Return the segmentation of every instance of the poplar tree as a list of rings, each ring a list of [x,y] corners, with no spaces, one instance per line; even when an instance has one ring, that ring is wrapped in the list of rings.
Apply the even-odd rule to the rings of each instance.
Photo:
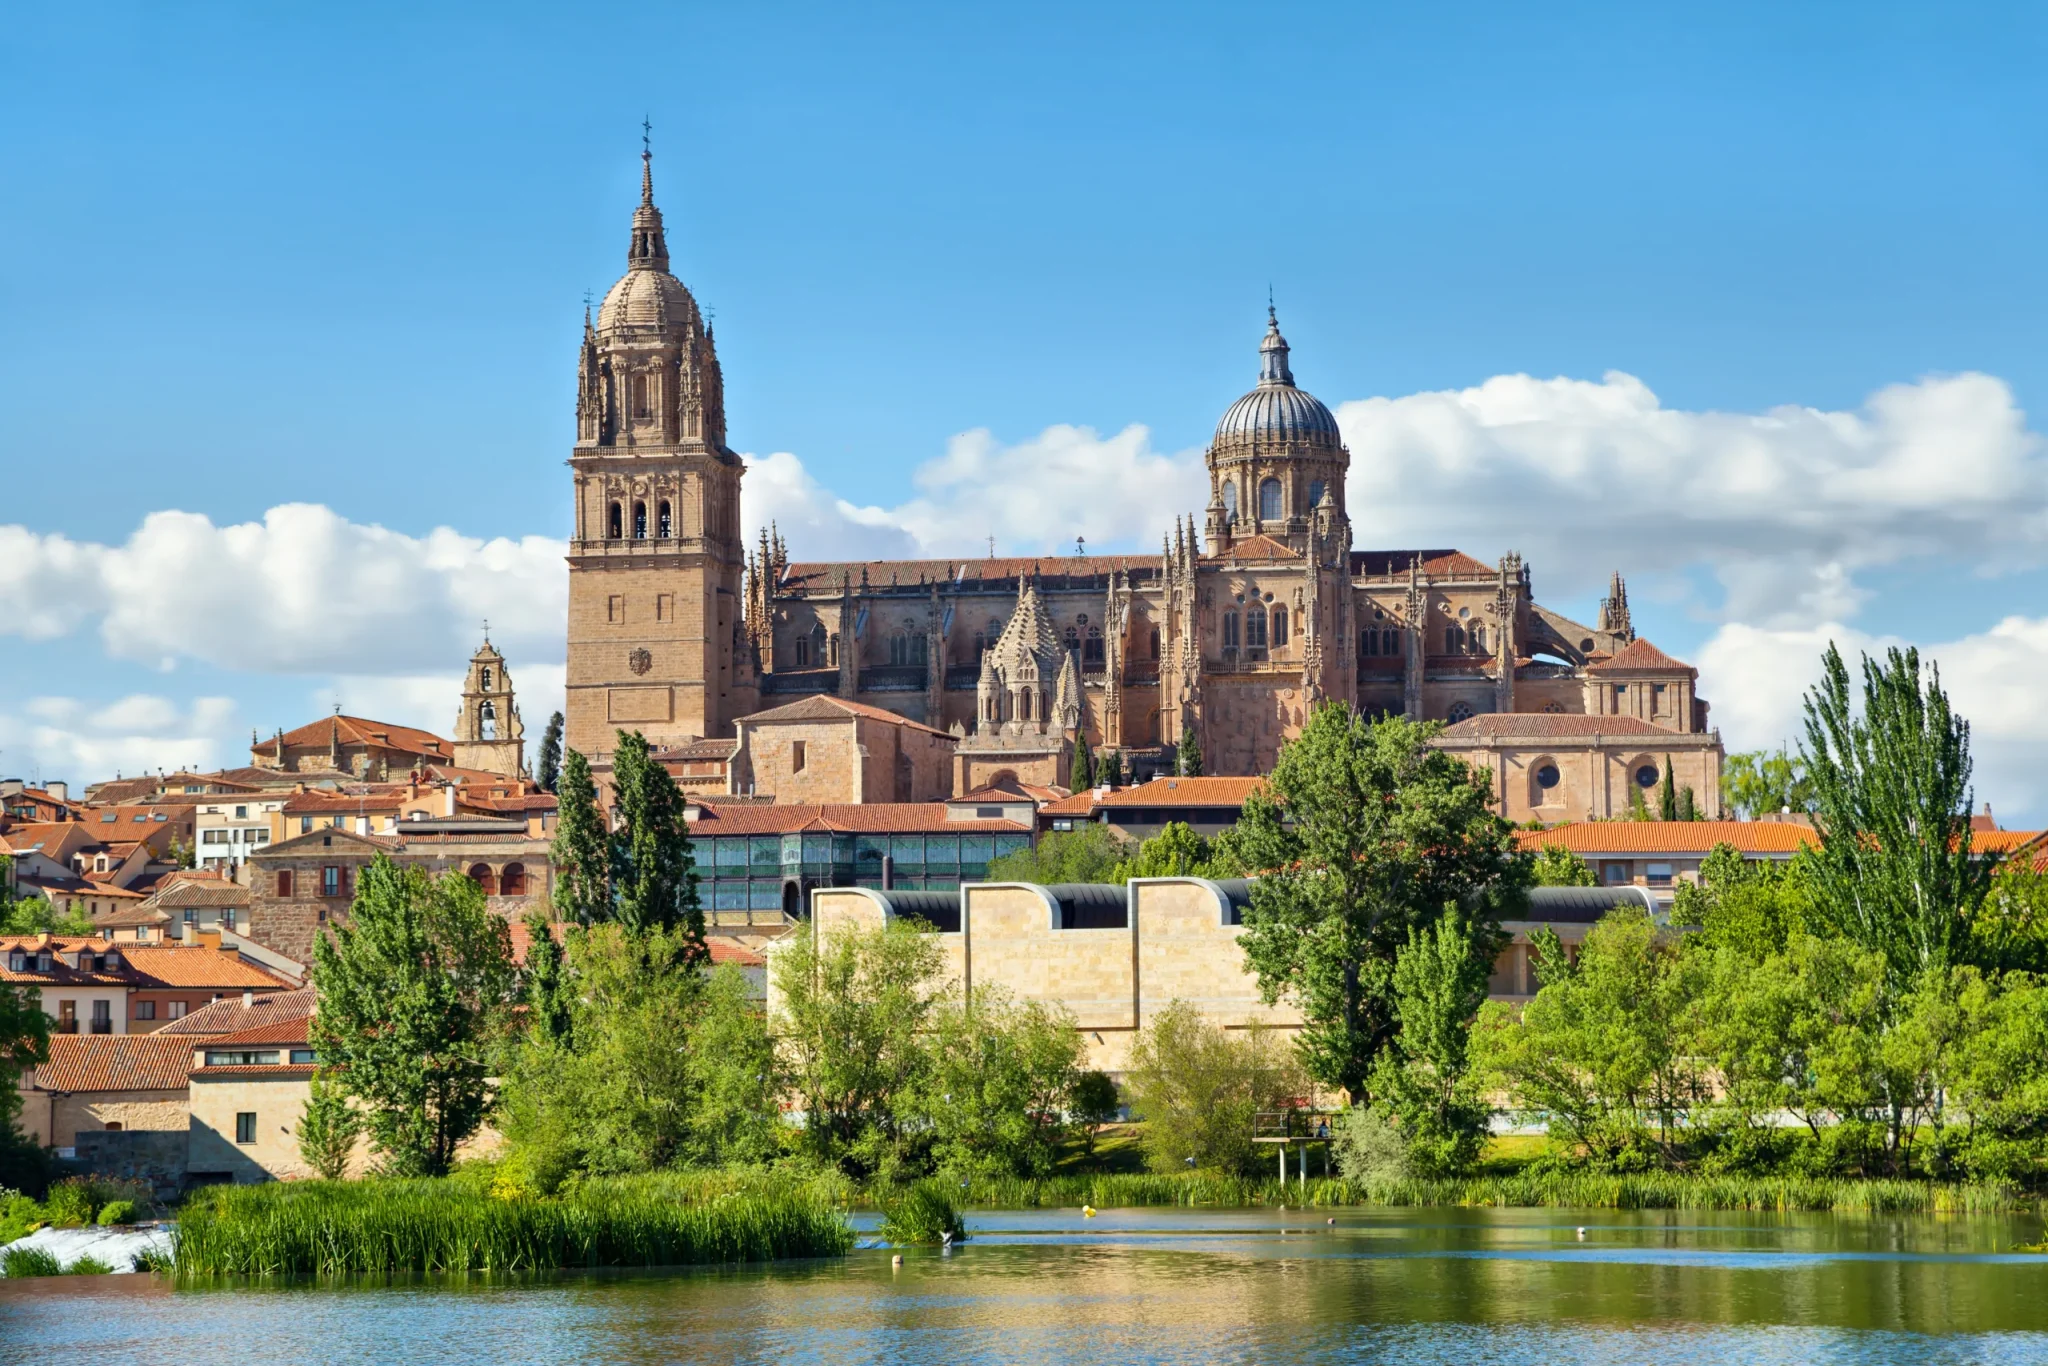
[[[1822,681],[1805,697],[1805,761],[1821,846],[1801,855],[1818,913],[1856,943],[1883,956],[1891,988],[1901,993],[1927,971],[1946,967],[1963,943],[1966,923],[1988,890],[1992,869],[1972,852],[1969,724],[1952,712],[1935,666],[1923,673],[1917,650],[1892,648],[1881,663],[1864,655],[1859,708],[1840,652],[1832,643],[1824,656]]]
[[[558,784],[562,758],[562,746],[565,717],[558,710],[550,717],[541,740],[536,767],[536,782],[542,792],[554,792]]]
[[[571,748],[566,754],[560,776],[556,833],[550,851],[554,881],[552,900],[559,918],[577,925],[589,925],[611,918],[610,855],[604,816],[597,803],[596,790],[585,755]]]
[[[561,945],[554,940],[550,918],[535,910],[525,920],[529,943],[524,971],[523,992],[528,1011],[529,1027],[535,1040],[566,1049],[572,1045],[572,1008],[575,992],[568,973]]]
[[[613,774],[619,823],[611,838],[610,867],[616,920],[631,934],[657,929],[680,932],[685,963],[708,962],[703,916],[682,794],[665,768],[652,757],[645,735],[620,731],[613,755]]]
[[[1077,733],[1070,769],[1069,787],[1072,792],[1078,793],[1094,786],[1094,770],[1091,754],[1085,733]]]

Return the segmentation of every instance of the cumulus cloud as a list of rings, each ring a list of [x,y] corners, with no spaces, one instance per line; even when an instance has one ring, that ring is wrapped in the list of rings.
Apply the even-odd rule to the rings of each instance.
[[[1970,721],[1979,800],[1990,800],[1997,811],[2040,818],[2041,772],[2048,763],[2048,712],[2041,707],[2036,682],[2048,668],[2048,619],[2012,616],[1983,631],[1947,641],[1919,643],[1922,656],[1935,662],[1956,710]],[[1856,656],[1909,643],[1897,637],[1874,635],[1839,621],[1814,626],[1773,628],[1741,623],[1725,624],[1700,652],[1701,690],[1713,699],[1713,718],[1730,750],[1795,746],[1803,732],[1801,698],[1818,680],[1821,657],[1829,642],[1837,643],[1854,672]]]
[[[52,780],[77,775],[87,780],[158,769],[209,768],[239,761],[230,740],[237,730],[237,705],[227,697],[203,696],[181,703],[159,695],[135,694],[96,708],[71,698],[47,696],[28,698],[14,716],[0,710],[0,752],[5,752],[10,776],[33,776],[38,770]]]

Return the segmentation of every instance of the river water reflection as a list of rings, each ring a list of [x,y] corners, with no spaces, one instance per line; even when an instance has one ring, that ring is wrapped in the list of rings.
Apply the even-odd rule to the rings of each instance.
[[[0,1282],[0,1362],[816,1362],[1440,1363],[2048,1363],[2048,1259],[2008,1251],[2043,1235],[2040,1219],[1847,1217],[1550,1210],[1390,1210],[1327,1212],[1128,1210],[1083,1219],[1077,1210],[974,1215],[974,1240],[949,1255],[914,1250],[895,1271],[886,1250],[762,1271],[601,1274],[509,1283],[476,1278],[392,1286],[247,1285],[177,1290],[139,1276]]]

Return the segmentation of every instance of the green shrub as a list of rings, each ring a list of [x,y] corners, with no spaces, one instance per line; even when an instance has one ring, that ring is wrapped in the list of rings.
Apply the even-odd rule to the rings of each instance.
[[[60,1229],[84,1226],[92,1223],[96,1208],[89,1178],[72,1177],[52,1185],[43,1205],[48,1223]]]
[[[64,1268],[64,1274],[73,1275],[100,1275],[111,1274],[113,1270],[111,1265],[89,1254],[81,1256]]]
[[[57,1257],[42,1248],[13,1247],[0,1254],[0,1269],[9,1279],[60,1275],[62,1271]]]
[[[1395,1123],[1381,1109],[1354,1107],[1338,1117],[1334,1132],[1334,1156],[1340,1171],[1353,1182],[1374,1185],[1405,1181],[1415,1175],[1408,1142]]]
[[[131,1256],[131,1270],[138,1273],[159,1274],[169,1274],[173,1269],[173,1262],[169,1255],[156,1247],[150,1246],[137,1251]]]
[[[0,1246],[16,1241],[48,1222],[41,1203],[27,1196],[16,1193],[0,1198]]]
[[[950,1196],[933,1183],[919,1183],[903,1189],[885,1208],[885,1217],[879,1231],[890,1243],[900,1245],[936,1245],[964,1241],[967,1236],[963,1221]]]
[[[109,1202],[100,1209],[96,1223],[103,1227],[131,1224],[135,1222],[137,1217],[137,1210],[134,1202],[126,1199],[117,1199]]]

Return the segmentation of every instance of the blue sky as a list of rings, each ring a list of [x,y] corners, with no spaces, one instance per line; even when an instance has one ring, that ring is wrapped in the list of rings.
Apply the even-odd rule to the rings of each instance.
[[[505,541],[526,582],[566,528],[565,457],[581,301],[620,272],[645,115],[677,271],[716,315],[735,447],[766,459],[754,510],[788,518],[795,554],[843,548],[842,502],[874,510],[908,547],[1148,544],[1170,508],[1215,417],[1247,384],[1269,284],[1306,386],[1341,410],[1358,459],[1351,496],[1360,539],[1529,553],[1541,597],[1585,614],[1610,566],[1628,570],[1644,631],[1702,664],[1732,746],[1785,733],[1790,672],[1770,662],[1825,637],[1916,640],[1937,650],[2002,747],[1985,778],[2001,809],[2048,822],[2047,731],[2005,681],[2048,642],[2041,618],[2044,461],[2029,421],[2047,387],[2041,14],[2019,6],[1387,6],[675,6],[627,16],[574,7],[361,5],[312,10],[114,4],[11,14],[0,47],[0,113],[10,131],[0,185],[0,451],[6,452],[0,646],[19,663],[0,684],[0,767],[87,780],[92,764],[234,760],[235,735],[306,720],[333,699],[445,728],[473,607],[495,604],[492,590],[418,586],[453,554],[414,550],[389,580],[316,559],[240,561],[253,603],[295,571],[304,584],[242,617],[222,533],[288,503],[329,508],[338,546],[363,528]],[[1463,403],[1507,453],[1460,464],[1415,396],[1466,393],[1513,375],[1579,382]],[[1018,469],[1060,468],[1073,516],[1020,519],[948,473],[996,487]],[[1759,445],[1776,464],[1751,518],[1717,472]],[[539,610],[512,630],[543,696],[560,639]],[[1842,448],[1779,447],[1782,404],[1815,411]],[[382,625],[373,606],[421,590],[452,599],[442,614]],[[1604,453],[1591,481],[1532,476],[1590,444]],[[167,509],[205,518],[180,536],[133,538]],[[1822,530],[1786,515],[1818,483]],[[535,598],[506,587],[500,622]],[[1871,402],[1897,385],[1911,416]]]

